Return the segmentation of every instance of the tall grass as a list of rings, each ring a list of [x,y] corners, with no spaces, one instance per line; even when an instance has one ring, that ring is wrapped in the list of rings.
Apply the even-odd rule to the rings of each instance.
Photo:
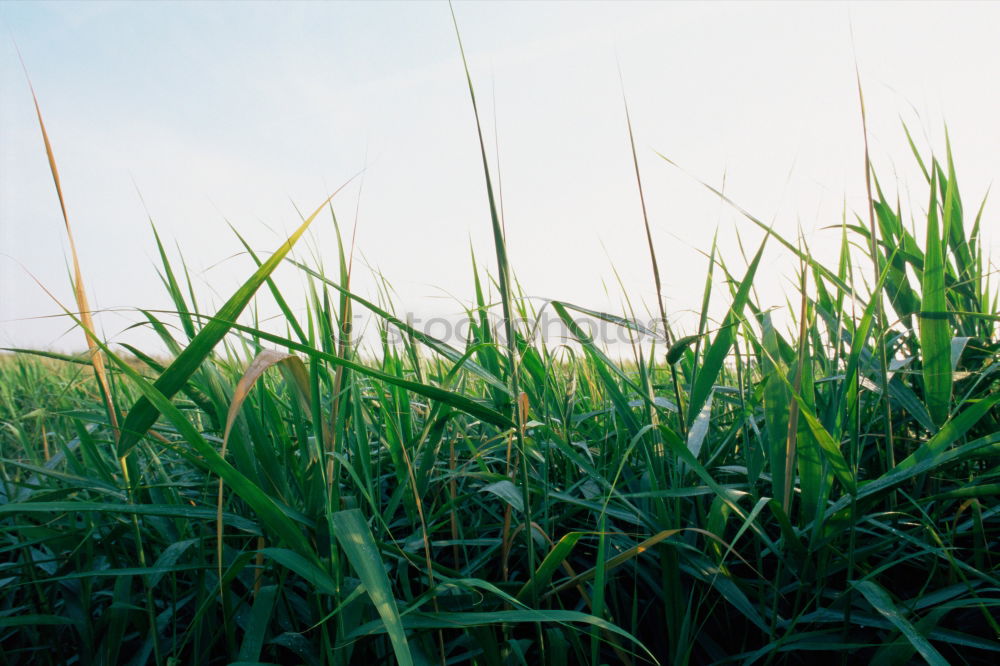
[[[171,313],[137,310],[171,355],[164,361],[131,346],[117,351],[98,338],[89,317],[67,310],[95,347],[85,358],[22,349],[0,361],[0,659],[4,664],[463,663],[485,664],[870,662],[993,663],[1000,651],[1000,508],[997,299],[980,236],[982,212],[966,214],[948,146],[943,159],[912,150],[926,178],[927,209],[904,211],[867,163],[872,217],[846,221],[829,232],[841,244],[838,262],[828,267],[742,209],[747,237],[764,232],[758,248],[740,272],[711,248],[702,301],[729,299],[725,318],[683,335],[664,326],[652,348],[635,338],[633,361],[614,360],[573,318],[582,312],[640,333],[636,319],[556,301],[548,304],[576,338],[575,344],[552,346],[515,322],[537,315],[514,279],[483,148],[503,317],[495,326],[489,276],[474,266],[464,346],[433,338],[396,317],[387,298],[374,302],[350,291],[351,255],[341,244],[336,274],[291,259],[289,252],[308,227],[335,210],[327,199],[265,261],[238,237],[258,268],[217,312],[200,312],[191,286],[156,236],[164,285],[175,307]],[[801,263],[792,326],[782,331],[750,288],[762,262],[777,252],[792,253]],[[296,315],[271,275],[283,261],[298,267],[308,285],[307,309]],[[368,310],[380,330],[378,356],[364,358],[350,328],[352,310]],[[279,335],[240,315],[255,298],[272,298],[284,315],[287,333]],[[854,272],[861,253],[874,268],[872,280]],[[653,228],[645,221],[654,271]]]

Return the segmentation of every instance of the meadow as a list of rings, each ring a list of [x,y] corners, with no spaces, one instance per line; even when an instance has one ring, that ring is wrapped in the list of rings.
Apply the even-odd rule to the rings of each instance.
[[[672,330],[664,309],[652,226],[646,223],[659,326],[641,324],[638,312],[599,313],[579,304],[527,300],[508,256],[484,142],[479,136],[494,246],[486,249],[494,273],[474,268],[463,344],[432,337],[396,315],[387,288],[371,300],[351,290],[352,254],[343,242],[334,269],[297,260],[292,250],[313,224],[336,224],[336,199],[323,201],[280,248],[257,248],[233,239],[258,267],[217,311],[203,312],[183,262],[156,237],[160,276],[174,307],[168,312],[136,309],[169,354],[107,344],[94,333],[81,267],[71,254],[76,303],[64,308],[90,349],[78,357],[41,350],[8,350],[0,362],[0,664],[416,664],[995,663],[1000,651],[1000,424],[996,287],[980,235],[982,206],[962,199],[949,146],[938,156],[909,142],[923,176],[925,206],[906,211],[864,156],[870,207],[829,222],[840,260],[824,266],[801,239],[785,238],[717,191],[744,216],[745,256],[728,258],[707,247],[701,313],[696,330]],[[796,256],[798,290],[783,303],[761,302],[753,282],[769,254]],[[282,263],[296,266],[308,283],[305,312],[294,309],[271,275]],[[609,353],[579,322],[585,315],[635,338],[624,358]],[[528,325],[544,308],[562,321],[572,341],[540,341]],[[359,311],[372,317],[380,335],[375,354],[366,354],[351,323]],[[256,320],[256,299],[267,300],[283,312],[280,334]],[[791,326],[774,322],[776,305],[790,312]],[[57,187],[56,151],[44,140]],[[727,314],[713,321],[708,309],[721,301]]]

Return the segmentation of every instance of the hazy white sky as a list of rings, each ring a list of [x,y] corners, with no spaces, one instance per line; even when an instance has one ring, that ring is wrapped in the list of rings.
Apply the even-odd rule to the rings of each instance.
[[[836,243],[836,233],[817,230],[840,221],[842,209],[864,210],[863,147],[854,72],[855,48],[870,113],[872,156],[885,184],[899,187],[905,209],[926,207],[923,182],[915,172],[899,119],[906,119],[922,148],[943,150],[943,123],[948,122],[966,207],[977,206],[995,175],[1000,147],[999,4],[475,3],[455,4],[492,149],[494,108],[511,261],[528,294],[617,310],[622,299],[611,266],[616,267],[633,302],[652,305],[653,291],[622,106],[618,66],[623,70],[669,307],[675,313],[698,304],[711,235],[719,228],[720,246],[732,265],[740,265],[736,236],[755,246],[761,236],[692,180],[654,155],[659,150],[704,180],[720,186],[750,211],[793,237],[799,224],[821,255]],[[354,183],[336,201],[339,217],[350,224],[359,209],[357,248],[394,284],[400,309],[423,317],[460,311],[456,300],[471,300],[469,244],[492,266],[493,249],[474,124],[447,3],[40,3],[0,2],[0,24],[17,42],[31,74],[55,149],[92,305],[107,309],[168,306],[154,269],[156,251],[138,189],[164,238],[179,243],[205,301],[221,303],[252,269],[226,224],[229,220],[262,252],[276,247],[298,219],[294,206],[309,210],[366,164],[362,190]],[[0,51],[0,345],[77,349],[84,341],[64,320],[37,318],[58,312],[25,269],[70,303],[65,236],[29,94],[11,39],[4,38]],[[774,245],[758,285],[765,302],[780,306],[793,266]],[[122,331],[136,316],[118,311],[100,318],[106,335],[115,340],[149,340]],[[322,218],[315,228],[317,241],[335,266],[330,223]],[[355,287],[371,296],[374,283],[361,263]],[[996,241],[996,205],[988,205],[983,227]],[[280,274],[288,293],[299,291],[300,279],[287,269]]]

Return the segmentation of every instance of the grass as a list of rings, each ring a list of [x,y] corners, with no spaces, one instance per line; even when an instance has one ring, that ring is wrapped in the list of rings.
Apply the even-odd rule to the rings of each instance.
[[[687,663],[994,663],[1000,650],[1000,429],[997,295],[980,238],[981,216],[964,207],[949,146],[941,160],[912,148],[926,179],[927,210],[902,211],[865,158],[871,209],[829,231],[840,243],[840,260],[828,267],[717,192],[746,216],[746,235],[765,234],[741,272],[711,249],[702,303],[728,298],[728,312],[718,324],[702,314],[697,331],[667,331],[652,228],[645,222],[662,324],[653,345],[639,341],[634,313],[601,314],[567,302],[549,303],[577,340],[553,347],[516,323],[537,315],[514,278],[480,133],[499,277],[495,283],[475,266],[464,347],[430,337],[397,318],[387,297],[374,302],[350,291],[351,254],[342,244],[336,273],[292,259],[291,249],[311,224],[335,211],[329,198],[266,261],[238,238],[259,267],[216,313],[204,313],[157,236],[162,280],[175,306],[171,313],[137,310],[170,353],[163,361],[134,348],[114,350],[94,334],[78,261],[73,258],[78,323],[91,349],[83,358],[21,349],[0,359],[0,664],[470,663],[474,664]],[[781,331],[751,288],[758,266],[775,252],[792,253],[801,262],[792,325]],[[636,333],[632,361],[613,360],[573,318],[584,312]],[[281,262],[295,265],[308,282],[307,309],[297,316],[270,275]],[[377,357],[364,357],[350,324],[355,309],[371,313],[381,334]],[[242,314],[256,298],[271,298],[284,314],[285,334],[270,332]],[[503,325],[492,323],[491,283],[497,285]],[[868,277],[855,271],[859,257],[872,267]],[[44,140],[58,190],[53,150]]]

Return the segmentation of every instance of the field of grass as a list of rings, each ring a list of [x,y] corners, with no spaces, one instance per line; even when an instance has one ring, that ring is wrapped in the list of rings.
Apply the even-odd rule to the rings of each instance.
[[[0,664],[446,664],[995,663],[1000,657],[1000,409],[996,292],[979,234],[981,209],[960,198],[950,148],[938,159],[913,148],[926,182],[926,208],[905,211],[868,168],[871,208],[830,224],[841,249],[836,265],[821,265],[800,240],[783,238],[745,212],[746,237],[760,240],[739,262],[708,249],[701,321],[695,331],[670,331],[661,305],[656,331],[645,330],[631,311],[607,315],[555,300],[545,305],[576,338],[571,345],[539,341],[523,323],[538,316],[514,277],[483,148],[497,270],[493,277],[475,269],[465,344],[434,339],[397,318],[385,293],[373,302],[351,291],[348,251],[333,272],[294,261],[289,251],[315,219],[332,217],[335,207],[323,202],[280,249],[244,247],[259,267],[217,312],[200,312],[183,266],[159,245],[159,272],[175,307],[172,313],[139,310],[170,354],[165,358],[87,338],[91,353],[79,357],[12,349],[0,365]],[[795,322],[785,330],[753,292],[754,274],[777,252],[799,259],[799,291],[788,299]],[[576,322],[583,314],[634,334],[630,360],[615,359]],[[307,311],[297,315],[270,276],[283,261],[297,266],[308,282]],[[350,322],[362,310],[375,317],[383,342],[376,358],[363,355]],[[269,299],[284,313],[283,334],[264,331],[252,315],[254,298]],[[77,303],[66,312],[83,329],[93,329],[74,255]],[[722,300],[729,308],[721,322],[708,319],[709,306]]]

